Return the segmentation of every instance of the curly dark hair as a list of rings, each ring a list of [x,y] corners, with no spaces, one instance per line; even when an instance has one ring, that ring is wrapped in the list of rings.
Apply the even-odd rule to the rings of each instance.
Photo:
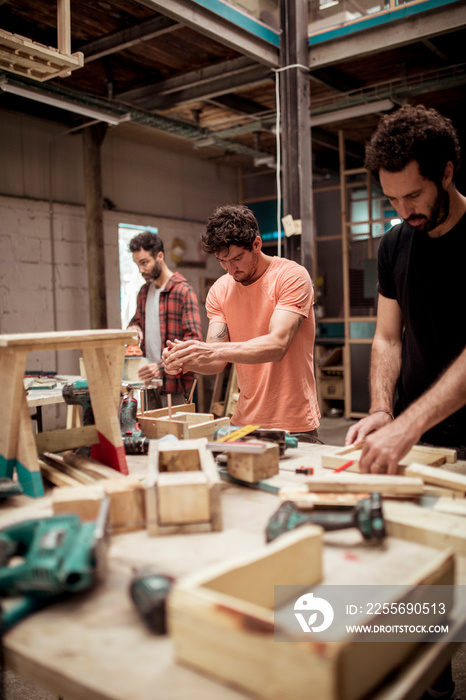
[[[143,249],[150,253],[154,259],[159,252],[164,252],[164,247],[163,242],[159,235],[146,231],[145,231],[132,238],[129,244],[129,249],[131,253],[137,252]]]
[[[217,208],[211,215],[208,220],[206,226],[206,230],[201,236],[201,242],[203,250],[208,254],[214,254],[219,253],[233,245],[252,251],[254,241],[259,234],[260,236],[258,223],[252,211],[247,207],[243,205],[226,205]]]
[[[378,179],[380,168],[394,173],[401,171],[412,161],[417,161],[422,176],[436,183],[441,183],[447,162],[452,161],[455,174],[459,167],[461,158],[459,140],[451,121],[434,110],[423,105],[413,106],[408,105],[382,118],[366,149],[365,167]]]

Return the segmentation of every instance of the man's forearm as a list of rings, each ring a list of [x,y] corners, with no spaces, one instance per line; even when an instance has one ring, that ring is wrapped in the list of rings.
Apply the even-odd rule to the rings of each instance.
[[[371,412],[383,409],[393,413],[393,400],[398,379],[400,374],[401,366],[401,342],[393,342],[382,339],[374,338],[371,356],[370,381],[371,404],[370,411]]]
[[[206,343],[207,347],[204,353],[200,347],[196,347],[196,357],[187,358],[183,364],[184,371],[193,371],[202,374],[217,374],[223,370],[227,363],[240,364],[259,364],[267,362],[279,361],[283,356],[283,352],[267,342],[263,342],[261,337],[249,341],[239,342],[221,342],[209,341]]]

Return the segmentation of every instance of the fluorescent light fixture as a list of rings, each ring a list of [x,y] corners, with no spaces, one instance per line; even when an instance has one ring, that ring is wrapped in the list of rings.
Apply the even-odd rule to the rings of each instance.
[[[397,225],[402,223],[402,219],[398,218],[394,218],[390,220],[390,225],[393,226]]]
[[[394,104],[391,100],[387,99],[342,109],[311,117],[310,122],[311,128],[315,126],[351,119],[379,112],[387,111],[394,108]]]
[[[129,114],[119,117],[109,114],[93,108],[84,106],[59,97],[55,97],[37,90],[11,83],[3,79],[0,83],[0,89],[6,92],[30,99],[44,104],[62,109],[87,117],[113,125],[116,125],[131,118]]]
[[[216,139],[212,136],[203,136],[199,138],[197,138],[194,142],[194,147],[197,148],[201,148],[211,146],[215,146],[216,144]]]
[[[276,168],[276,163],[275,158],[272,154],[271,156],[257,157],[254,158],[254,166],[257,167],[264,165],[271,168]]]

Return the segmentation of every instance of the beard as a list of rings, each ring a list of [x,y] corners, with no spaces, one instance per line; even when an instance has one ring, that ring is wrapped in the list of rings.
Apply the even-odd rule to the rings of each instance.
[[[238,282],[243,285],[247,286],[253,279],[256,274],[259,260],[259,254],[253,252],[253,254],[250,268],[247,272],[239,273],[243,275],[241,279],[237,279],[233,276],[236,282]]]
[[[146,281],[154,281],[159,278],[162,272],[162,268],[160,264],[156,261],[153,268],[150,273],[145,276]]]
[[[424,220],[423,223],[413,227],[418,231],[427,233],[434,230],[446,220],[449,214],[450,208],[450,201],[448,192],[438,185],[437,186],[437,196],[431,209],[429,215],[421,215]],[[406,220],[410,224],[410,218],[414,219],[419,218],[419,215],[412,215]]]

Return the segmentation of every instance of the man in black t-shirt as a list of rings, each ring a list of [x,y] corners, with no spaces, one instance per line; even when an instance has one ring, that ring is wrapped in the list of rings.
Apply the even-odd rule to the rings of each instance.
[[[460,158],[458,138],[451,122],[431,108],[406,106],[382,119],[366,151],[366,166],[379,180],[384,193],[404,222],[386,233],[381,241],[378,258],[378,302],[377,325],[372,347],[370,376],[371,394],[370,415],[351,427],[345,442],[351,444],[365,440],[359,465],[362,471],[395,473],[399,460],[418,442],[457,448],[459,458],[466,459],[466,325],[464,321],[466,290],[464,271],[466,256],[466,198],[457,190],[454,180]]]

